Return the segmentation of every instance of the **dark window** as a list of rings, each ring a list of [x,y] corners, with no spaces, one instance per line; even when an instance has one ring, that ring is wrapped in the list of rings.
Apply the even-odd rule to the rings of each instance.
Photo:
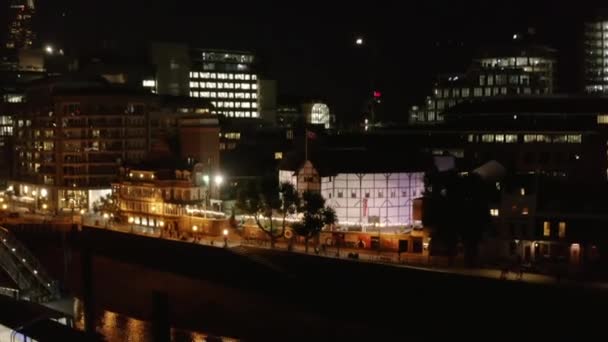
[[[399,240],[399,247],[398,251],[401,252],[408,252],[408,240]]]
[[[422,253],[423,251],[423,246],[422,239],[420,238],[414,238],[412,242],[413,249],[413,253]]]
[[[391,198],[392,198],[396,197],[396,193],[394,192],[395,191],[391,192]]]
[[[338,192],[338,198],[343,198],[343,192]]]
[[[351,194],[351,198],[357,198],[356,192],[352,192]]]
[[[382,192],[378,192],[378,197],[381,198],[383,197],[383,193]]]
[[[366,198],[370,198],[370,193],[368,192],[366,192],[365,195]]]

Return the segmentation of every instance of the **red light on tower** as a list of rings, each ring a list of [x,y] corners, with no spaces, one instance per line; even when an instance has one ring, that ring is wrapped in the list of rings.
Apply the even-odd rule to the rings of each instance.
[[[376,100],[377,99],[381,98],[381,92],[379,91],[373,91],[373,96]]]

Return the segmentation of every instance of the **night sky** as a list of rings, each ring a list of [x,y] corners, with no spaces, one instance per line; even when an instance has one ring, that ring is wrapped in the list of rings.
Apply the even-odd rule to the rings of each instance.
[[[363,106],[365,93],[372,78],[383,94],[384,116],[392,120],[406,119],[409,106],[418,102],[428,94],[435,74],[439,72],[464,70],[473,52],[482,45],[509,42],[513,33],[526,31],[528,27],[536,27],[536,40],[560,50],[558,71],[561,91],[573,91],[578,86],[576,76],[580,69],[577,51],[577,39],[581,33],[581,18],[594,12],[596,6],[586,3],[575,8],[572,1],[410,1],[394,2],[384,1],[350,2],[310,1],[300,2],[226,1],[226,5],[213,4],[209,1],[71,0],[39,0],[37,27],[42,40],[73,47],[97,47],[102,40],[116,40],[135,45],[151,40],[186,42],[194,46],[251,50],[259,56],[260,67],[265,77],[278,79],[281,94],[327,99],[341,121],[348,121],[357,117]],[[354,48],[353,39],[360,34],[370,43],[366,49]]]

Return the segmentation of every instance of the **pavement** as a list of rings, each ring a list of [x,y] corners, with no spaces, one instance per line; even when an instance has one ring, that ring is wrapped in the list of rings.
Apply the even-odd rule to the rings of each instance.
[[[321,257],[346,259],[355,262],[365,262],[380,263],[391,266],[423,270],[433,272],[437,272],[492,279],[501,279],[502,270],[495,268],[477,268],[445,267],[434,265],[432,260],[427,256],[407,254],[402,254],[400,261],[396,252],[381,252],[363,249],[341,248],[329,247],[323,252],[316,253],[312,242],[309,246],[308,254]],[[96,227],[146,236],[160,238],[187,243],[193,243],[224,248],[224,237],[216,237],[202,236],[195,241],[192,237],[185,240],[165,237],[161,237],[159,231],[154,229],[140,226],[114,223]],[[602,282],[588,282],[584,283],[569,279],[558,279],[554,276],[532,273],[524,273],[520,279],[515,272],[510,272],[502,280],[507,281],[514,281],[541,284],[555,284],[573,286],[581,286],[608,290],[608,283]],[[257,248],[270,249],[270,244],[267,240],[263,242],[244,241],[239,234],[231,233],[228,237],[228,248],[243,246]],[[304,244],[293,244],[291,251],[295,253],[306,253]],[[95,220],[104,223],[103,219],[89,217],[84,220],[85,225],[94,226]],[[274,249],[288,251],[288,245],[283,242],[276,242]],[[358,259],[347,258],[348,253],[358,253]]]

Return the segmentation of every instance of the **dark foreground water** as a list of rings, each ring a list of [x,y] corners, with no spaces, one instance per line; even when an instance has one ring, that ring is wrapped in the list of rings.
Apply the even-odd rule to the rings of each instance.
[[[100,311],[95,319],[97,332],[101,334],[108,342],[121,342],[125,341],[134,342],[142,342],[151,341],[153,338],[152,334],[153,328],[151,323],[107,310]],[[199,332],[188,331],[177,329],[171,329],[171,340],[175,342],[197,342],[212,341],[235,342],[240,340],[233,338],[214,336]],[[75,320],[74,322],[76,329],[84,330],[84,308],[82,300],[76,299],[74,305]]]

